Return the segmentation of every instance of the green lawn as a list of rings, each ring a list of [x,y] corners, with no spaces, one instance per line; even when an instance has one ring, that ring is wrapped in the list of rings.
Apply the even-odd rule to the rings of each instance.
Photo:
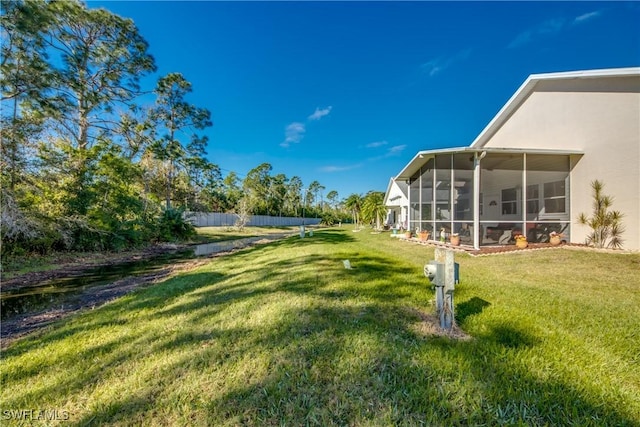
[[[245,227],[242,231],[235,227],[196,227],[197,235],[195,240],[199,242],[216,242],[241,239],[249,237],[253,237],[272,234],[293,233],[298,232],[299,227],[286,226],[280,227]]]
[[[12,425],[9,411],[24,409],[58,411],[57,416],[68,414],[71,425],[531,425],[619,426],[640,424],[640,254],[610,254],[564,249],[542,250],[475,258],[457,253],[462,279],[455,296],[458,323],[471,339],[454,339],[434,336],[425,320],[433,296],[422,273],[423,264],[434,257],[431,248],[391,239],[388,234],[353,233],[349,227],[317,231],[312,238],[292,238],[213,259],[209,264],[53,326],[45,333],[16,342],[2,353],[0,398],[2,425]],[[344,269],[343,259],[349,259],[354,269]]]

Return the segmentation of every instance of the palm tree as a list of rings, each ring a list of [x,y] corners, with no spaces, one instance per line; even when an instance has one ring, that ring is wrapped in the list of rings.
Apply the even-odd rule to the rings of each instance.
[[[353,193],[346,199],[344,203],[345,207],[351,211],[353,220],[357,229],[358,227],[361,207],[363,200],[361,195]]]
[[[369,191],[365,197],[362,204],[362,215],[364,220],[370,222],[376,221],[376,229],[381,229],[381,224],[382,220],[387,213],[387,210],[384,204],[384,193],[377,191]]]

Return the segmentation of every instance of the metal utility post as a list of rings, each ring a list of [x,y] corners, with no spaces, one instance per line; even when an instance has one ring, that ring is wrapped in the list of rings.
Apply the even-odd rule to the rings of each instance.
[[[443,263],[436,261],[428,261],[430,262],[424,266],[424,275],[429,278],[435,290],[436,314],[439,318],[443,310],[444,302],[444,293],[445,271],[445,267]]]
[[[300,238],[304,238],[305,236],[305,216],[306,198],[306,194],[307,190],[303,188],[303,211],[302,224],[300,227]]]
[[[435,260],[428,263],[424,269],[424,273],[430,280],[435,287],[436,295],[436,314],[440,321],[441,328],[446,329],[451,329],[454,322],[454,290],[457,279],[456,268],[456,264],[454,261],[454,252],[450,250],[437,248],[435,251]]]

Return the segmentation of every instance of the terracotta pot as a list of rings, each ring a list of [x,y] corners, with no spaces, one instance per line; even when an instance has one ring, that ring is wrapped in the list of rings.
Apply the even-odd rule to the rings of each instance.
[[[515,244],[517,248],[526,248],[528,246],[528,242],[527,241],[523,241],[517,240]]]
[[[420,232],[419,235],[420,241],[427,241],[429,236],[429,233],[427,232]]]
[[[450,244],[453,246],[459,246],[460,244],[460,236],[450,236]]]
[[[550,237],[549,243],[553,246],[557,246],[561,244],[561,237],[559,236],[554,236]]]

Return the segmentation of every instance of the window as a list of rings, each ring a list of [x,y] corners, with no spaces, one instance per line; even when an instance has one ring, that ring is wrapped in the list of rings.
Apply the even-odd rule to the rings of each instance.
[[[544,184],[544,199],[545,213],[565,213],[566,209],[565,202],[566,202],[565,181],[557,181]]]
[[[536,214],[540,212],[539,189],[539,185],[536,184],[532,185],[527,185],[527,214]]]
[[[516,188],[502,190],[502,215],[514,215],[518,213],[517,208],[517,192]]]

